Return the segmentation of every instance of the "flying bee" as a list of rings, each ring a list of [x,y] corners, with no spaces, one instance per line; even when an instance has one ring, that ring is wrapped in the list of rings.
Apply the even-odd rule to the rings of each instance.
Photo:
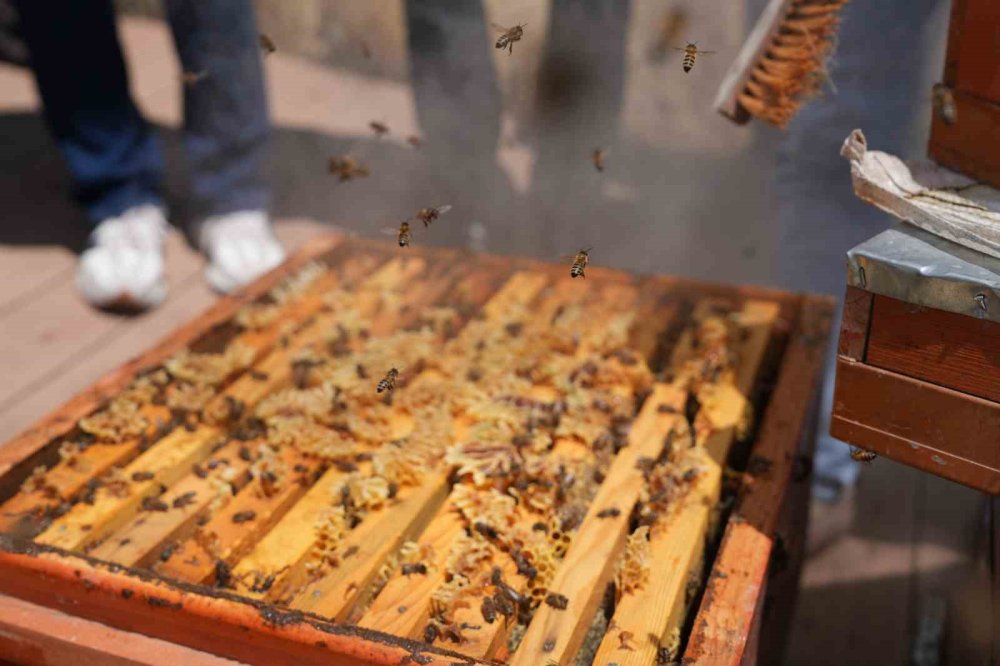
[[[853,460],[860,462],[870,463],[877,457],[877,453],[856,447],[851,447],[850,455]]]
[[[386,227],[381,230],[383,234],[396,236],[399,247],[404,248],[409,247],[412,241],[413,231],[409,221],[402,221],[398,227]]]
[[[186,86],[193,86],[208,76],[208,73],[205,69],[197,72],[188,72],[186,71],[182,72],[181,77],[182,84]]]
[[[274,42],[268,36],[263,33],[259,33],[258,37],[259,39],[259,45],[266,55],[272,54],[277,50]]]
[[[365,59],[371,59],[372,53],[367,41],[361,39],[360,43],[360,47],[362,54]]]
[[[339,178],[340,183],[360,177],[366,177],[371,174],[368,168],[349,155],[343,155],[330,158],[328,165],[328,171]]]
[[[675,50],[684,51],[685,54],[682,61],[682,67],[684,72],[688,72],[693,68],[697,54],[712,54],[716,51],[698,50],[696,43],[688,43],[684,48],[674,47]]]
[[[383,379],[378,382],[376,390],[378,394],[387,391],[393,391],[395,387],[395,383],[399,374],[399,370],[393,367],[387,373]]]
[[[572,258],[573,260],[570,271],[570,275],[572,278],[583,277],[585,278],[585,269],[589,261],[589,253],[593,248],[588,248],[580,251],[574,255],[569,255],[562,257],[565,259]]]
[[[426,207],[419,210],[415,215],[415,219],[420,220],[423,224],[425,228],[429,226],[442,215],[448,212],[453,207],[450,205],[443,205],[435,208]]]
[[[597,171],[600,172],[604,172],[604,159],[610,151],[600,148],[594,148],[592,155],[592,162]]]
[[[419,148],[422,144],[422,140],[418,136],[414,135],[409,135],[406,140],[411,146],[415,148]]]
[[[512,55],[513,43],[520,40],[523,35],[523,27],[528,24],[518,24],[511,28],[505,28],[494,23],[491,24],[493,28],[502,32],[495,44],[495,48],[500,49],[508,48]]]
[[[377,121],[371,121],[369,124],[370,129],[375,133],[379,139],[390,131],[387,125],[381,122]]]

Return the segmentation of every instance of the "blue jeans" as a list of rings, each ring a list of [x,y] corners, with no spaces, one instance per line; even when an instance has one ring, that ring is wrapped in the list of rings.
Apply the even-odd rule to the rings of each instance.
[[[158,138],[143,119],[130,96],[125,65],[118,39],[111,0],[19,0],[17,6],[48,125],[75,181],[77,197],[93,224],[140,204],[159,204],[163,162]],[[167,15],[184,72],[207,72],[207,77],[184,89],[184,117],[183,142],[190,176],[192,209],[202,216],[267,207],[268,195],[262,172],[269,126],[257,31],[250,0],[166,0]]]

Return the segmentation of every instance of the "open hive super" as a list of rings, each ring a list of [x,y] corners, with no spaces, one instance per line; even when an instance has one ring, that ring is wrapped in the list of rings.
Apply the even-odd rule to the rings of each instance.
[[[0,590],[114,624],[254,663],[368,663],[655,664],[712,649],[711,625],[693,619],[733,497],[756,484],[769,500],[740,518],[770,537],[819,364],[829,316],[829,303],[773,292],[707,286],[663,278],[638,278],[594,267],[574,281],[566,268],[448,251],[411,251],[352,241],[307,250],[256,287],[261,297],[229,302],[65,407],[5,449],[0,520]],[[755,421],[776,381],[792,412],[775,417],[779,435],[754,445]],[[701,614],[743,589],[726,591],[724,570],[702,603]],[[752,629],[752,610],[732,634],[741,653]],[[400,371],[390,390],[375,390],[392,367]],[[790,380],[779,369],[790,354],[799,354]]]

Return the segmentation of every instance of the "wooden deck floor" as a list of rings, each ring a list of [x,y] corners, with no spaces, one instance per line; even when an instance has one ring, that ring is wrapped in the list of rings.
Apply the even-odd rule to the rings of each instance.
[[[813,506],[812,540],[817,544],[806,563],[786,664],[907,664],[923,608],[935,596],[947,601],[946,656],[949,664],[986,664],[989,612],[982,496],[964,488],[880,459],[864,470],[856,491],[836,508]],[[0,66],[0,113],[23,112],[27,138],[0,156],[0,197],[6,208],[0,227],[0,321],[0,443],[207,306],[213,298],[201,275],[203,260],[175,233],[169,241],[168,270],[171,293],[162,308],[143,316],[127,318],[92,311],[78,298],[73,281],[75,254],[69,249],[82,238],[79,218],[66,201],[65,181],[56,165],[58,160],[34,112],[37,106],[30,80],[24,72]],[[275,120],[322,131],[338,132],[345,118],[331,114],[316,87],[316,73],[292,71],[292,64],[275,62],[285,75],[271,78],[272,85],[281,87]],[[157,121],[169,126],[177,124],[176,86],[151,83],[137,91],[142,103]],[[322,229],[318,221],[278,219],[278,234],[289,249]],[[146,81],[173,77],[165,50],[162,58],[145,55],[139,65]],[[359,93],[388,103],[401,93],[378,82],[350,82]],[[147,26],[140,25],[126,34],[126,43],[145,43]],[[413,119],[403,118],[396,125],[413,124]]]

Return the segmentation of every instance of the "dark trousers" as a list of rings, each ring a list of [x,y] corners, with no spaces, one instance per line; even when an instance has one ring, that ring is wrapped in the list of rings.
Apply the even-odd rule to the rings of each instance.
[[[77,198],[93,223],[141,204],[159,204],[163,164],[158,138],[141,116],[131,97],[111,0],[19,0],[17,5],[48,124],[75,181]],[[268,196],[262,173],[269,127],[257,32],[250,0],[166,0],[167,15],[184,72],[207,72],[205,78],[185,88],[183,141],[191,185],[191,208],[204,216],[266,207]]]

